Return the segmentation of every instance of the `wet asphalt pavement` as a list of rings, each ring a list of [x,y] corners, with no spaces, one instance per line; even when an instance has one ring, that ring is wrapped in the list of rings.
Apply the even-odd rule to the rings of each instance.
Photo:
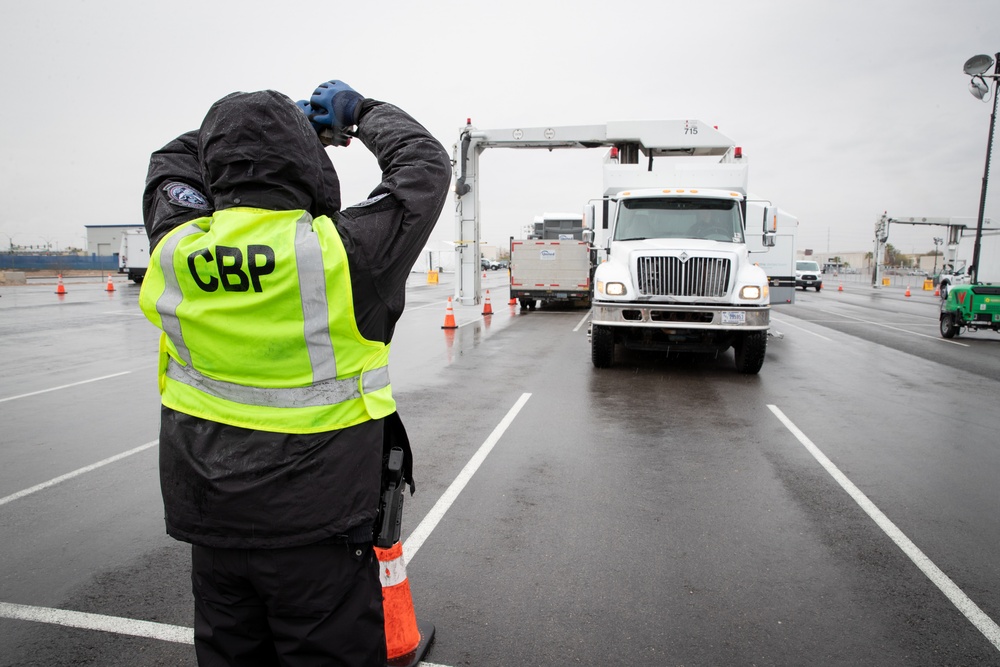
[[[418,619],[438,628],[426,662],[446,665],[999,665],[1000,547],[1000,335],[980,332],[945,341],[937,333],[937,301],[932,295],[844,282],[775,308],[766,362],[757,377],[735,373],[731,351],[714,360],[621,354],[614,369],[592,368],[585,311],[544,309],[526,313],[508,304],[503,272],[489,272],[492,316],[479,307],[454,305],[458,330],[442,330],[450,280],[432,286],[415,274],[392,351],[393,387],[414,447],[418,490],[404,507],[404,551]],[[187,548],[164,535],[156,468],[158,405],[155,383],[157,333],[137,311],[138,286],[117,279],[114,293],[95,278],[66,282],[67,295],[54,294],[54,283],[0,287],[0,425],[0,665],[194,665],[193,647],[169,633],[192,627]],[[64,610],[154,623],[149,637],[65,626]],[[880,525],[816,458],[809,444],[889,523]],[[444,511],[434,506],[457,478],[466,484]],[[482,451],[489,451],[473,475],[463,478],[462,469]],[[921,570],[906,551],[910,545],[923,557]],[[39,609],[45,620],[17,618]]]

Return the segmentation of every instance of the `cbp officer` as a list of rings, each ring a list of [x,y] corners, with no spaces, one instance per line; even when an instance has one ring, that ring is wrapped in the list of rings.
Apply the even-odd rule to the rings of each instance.
[[[200,665],[383,665],[386,659],[378,564],[372,548],[384,451],[395,445],[410,449],[392,397],[388,360],[394,327],[403,310],[405,281],[440,214],[450,183],[450,161],[444,149],[419,123],[394,105],[366,98],[341,81],[321,83],[309,101],[296,103],[276,91],[234,93],[213,104],[199,129],[179,137],[151,156],[143,200],[144,220],[153,251],[139,300],[146,317],[162,330],[158,378],[161,397],[160,476],[167,534],[192,544],[192,580],[195,603],[195,647]],[[351,133],[374,154],[384,176],[365,202],[341,210],[339,180],[323,144],[347,144]],[[408,460],[404,472],[412,490],[412,469]]]

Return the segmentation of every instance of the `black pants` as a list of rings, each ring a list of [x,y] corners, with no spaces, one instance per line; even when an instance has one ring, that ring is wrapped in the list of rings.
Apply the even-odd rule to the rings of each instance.
[[[200,667],[344,665],[384,667],[386,659],[382,598],[377,559],[371,545],[319,544],[283,549],[222,549],[192,546],[192,579],[195,602],[195,647]]]

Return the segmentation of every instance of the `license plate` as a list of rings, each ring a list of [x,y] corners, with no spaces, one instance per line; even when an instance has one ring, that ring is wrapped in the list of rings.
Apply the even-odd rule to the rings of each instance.
[[[743,311],[721,311],[721,323],[725,325],[728,324],[745,324],[746,318],[746,313]]]

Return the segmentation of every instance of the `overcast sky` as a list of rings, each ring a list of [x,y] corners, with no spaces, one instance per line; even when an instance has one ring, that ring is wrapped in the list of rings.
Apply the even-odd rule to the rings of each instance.
[[[82,0],[11,0],[1,5],[0,48],[3,87],[1,244],[83,246],[86,225],[141,223],[141,194],[150,153],[177,135],[198,126],[211,103],[232,91],[272,88],[302,100],[322,81],[339,77],[367,96],[394,103],[420,120],[451,152],[467,117],[480,129],[605,123],[610,120],[693,118],[714,125],[741,145],[750,163],[750,189],[799,217],[798,248],[838,252],[871,251],[878,214],[975,217],[978,211],[991,107],[970,96],[962,65],[972,54],[1000,52],[1000,3],[995,0],[684,1],[580,0],[319,2]],[[482,155],[482,238],[500,245],[543,211],[578,211],[601,191],[600,151],[518,151],[494,149]],[[344,149],[328,149],[341,177],[345,203],[363,200],[380,179],[374,161],[359,141]],[[904,252],[930,251],[940,228],[893,228],[889,241]],[[449,199],[433,237],[442,241],[455,238],[454,202]],[[986,215],[1000,221],[1000,174],[996,168]]]

